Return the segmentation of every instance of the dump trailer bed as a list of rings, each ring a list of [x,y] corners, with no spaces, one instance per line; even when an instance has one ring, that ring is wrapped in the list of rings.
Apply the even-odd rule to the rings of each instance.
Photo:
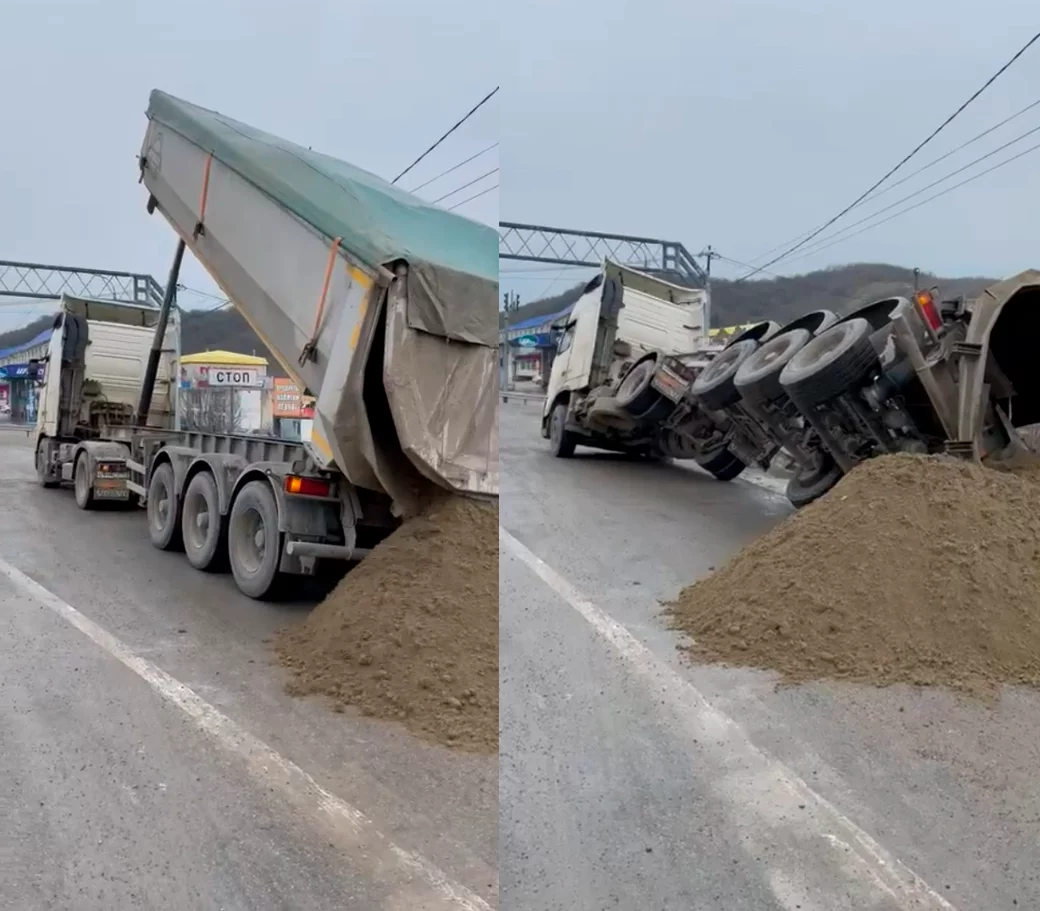
[[[371,174],[155,91],[139,163],[151,213],[158,209],[180,235],[161,306],[116,305],[64,296],[50,347],[35,453],[38,480],[46,488],[72,482],[80,509],[119,503],[146,506],[150,540],[158,549],[183,549],[192,567],[208,571],[230,568],[241,592],[265,599],[291,576],[317,574],[330,563],[359,559],[440,489],[478,497],[497,497],[497,242],[495,230],[432,207]],[[317,400],[312,439],[296,442],[237,434],[205,434],[177,429],[178,322],[173,304],[184,250],[191,249],[291,376]],[[144,365],[136,408],[114,383],[128,364]]]
[[[403,511],[415,508],[431,486],[479,496],[498,496],[497,383],[497,235],[493,229],[429,205],[360,169],[155,90],[148,109],[149,122],[139,161],[143,183],[150,193],[149,208],[161,212],[291,376],[317,399],[313,437],[306,445],[317,466],[341,471],[355,486],[388,493]]]

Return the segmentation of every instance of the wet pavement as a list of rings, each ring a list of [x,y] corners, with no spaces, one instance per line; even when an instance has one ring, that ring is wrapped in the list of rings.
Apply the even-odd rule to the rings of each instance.
[[[158,552],[148,542],[144,512],[79,512],[70,493],[36,487],[28,436],[22,429],[0,428],[0,820],[0,907],[24,909],[308,909],[482,909],[497,906],[497,763],[493,758],[466,756],[417,741],[399,727],[331,711],[318,701],[290,699],[266,641],[275,630],[303,619],[309,604],[261,604],[240,596],[229,577],[195,572],[180,555]]]
[[[791,513],[769,478],[719,483],[692,467],[639,462],[580,448],[574,460],[553,460],[538,433],[537,405],[512,403],[502,409],[501,706],[501,907],[512,909],[865,909],[1008,909],[1040,907],[1036,841],[1040,825],[1040,694],[1008,689],[994,708],[935,691],[822,683],[777,689],[773,677],[762,672],[691,665],[679,656],[659,604]]]

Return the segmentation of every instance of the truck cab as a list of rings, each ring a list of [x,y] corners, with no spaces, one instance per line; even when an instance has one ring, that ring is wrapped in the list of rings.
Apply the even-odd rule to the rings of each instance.
[[[78,452],[93,441],[107,441],[131,434],[141,383],[160,312],[151,305],[100,300],[64,294],[43,367],[36,427],[36,464],[41,482],[50,485],[71,480]],[[152,428],[174,429],[177,421],[177,366],[179,355],[179,314],[174,310],[168,322],[147,424]]]
[[[542,418],[542,435],[549,437],[552,414],[559,405],[568,405],[568,421],[583,423],[576,406],[596,389],[614,388],[637,362],[649,355],[661,356],[687,354],[703,347],[707,334],[705,319],[708,299],[706,290],[683,287],[606,260],[600,273],[589,281],[569,315],[560,321],[556,355],[552,364]],[[596,439],[595,429],[578,427],[590,439]]]

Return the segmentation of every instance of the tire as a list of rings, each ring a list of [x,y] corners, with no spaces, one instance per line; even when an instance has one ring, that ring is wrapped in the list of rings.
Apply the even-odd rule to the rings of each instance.
[[[715,453],[708,457],[695,458],[695,460],[700,467],[714,476],[717,480],[725,482],[732,480],[741,474],[747,465],[730,452],[728,448],[723,448]]]
[[[187,560],[195,568],[201,571],[216,572],[227,568],[226,526],[220,512],[219,496],[215,480],[209,471],[201,471],[192,477],[184,494],[181,507],[181,534]]]
[[[37,447],[35,457],[35,465],[37,473],[38,482],[44,489],[52,489],[60,486],[60,479],[54,478],[53,474],[47,473],[46,469],[47,463],[46,458],[48,446],[46,440],[41,440]]]
[[[742,398],[753,403],[776,401],[786,394],[780,383],[780,375],[784,367],[812,337],[809,329],[799,328],[781,334],[762,345],[740,364],[734,378],[734,383]]]
[[[657,354],[648,354],[635,362],[620,381],[615,397],[619,405],[628,413],[635,417],[641,417],[649,413],[662,397],[651,385],[657,366]]]
[[[869,339],[873,331],[867,320],[855,319],[840,322],[810,341],[791,358],[780,374],[780,383],[796,404],[804,408],[810,408],[836,397],[864,383],[879,369],[878,355]]]
[[[821,334],[842,319],[834,312],[824,309],[820,309],[807,313],[785,325],[780,333],[786,333],[798,329],[807,329],[813,336]]]
[[[74,469],[74,480],[75,500],[78,507],[83,510],[90,510],[95,508],[94,492],[90,477],[89,462],[89,456],[84,452],[77,457]]]
[[[643,424],[658,424],[665,421],[672,413],[676,409],[676,405],[663,395],[658,394],[656,399],[649,407],[647,411],[637,416],[638,420]]]
[[[708,410],[718,411],[738,402],[741,396],[734,384],[734,378],[740,365],[758,348],[758,342],[751,338],[733,343],[714,358],[700,374],[692,385],[691,391],[694,397],[700,400]]]
[[[813,471],[795,474],[789,481],[786,488],[786,497],[796,509],[800,509],[827,493],[843,476],[843,472],[830,456],[824,455],[821,467]]]
[[[228,523],[227,548],[231,568],[237,586],[242,593],[253,599],[262,600],[273,595],[278,584],[282,545],[282,535],[278,529],[278,510],[274,494],[267,480],[256,480],[248,483],[241,489],[232,506]]]
[[[848,322],[858,319],[864,319],[870,324],[872,331],[878,331],[899,316],[913,311],[914,306],[907,298],[897,297],[878,300],[861,307],[842,318],[841,322]]]
[[[552,454],[557,458],[569,458],[573,456],[576,446],[573,436],[566,428],[566,419],[568,407],[565,403],[559,403],[554,406],[550,418],[550,441]]]
[[[160,550],[169,551],[179,550],[183,547],[174,472],[170,462],[165,462],[154,469],[149,484],[146,503],[146,509],[150,539],[153,546]]]
[[[781,326],[773,320],[767,320],[752,325],[749,328],[738,334],[729,341],[725,347],[727,348],[747,340],[751,340],[756,342],[762,344],[769,340],[781,331]]]

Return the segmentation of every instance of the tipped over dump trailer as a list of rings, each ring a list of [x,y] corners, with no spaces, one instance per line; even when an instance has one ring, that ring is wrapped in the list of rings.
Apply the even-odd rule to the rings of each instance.
[[[802,507],[825,494],[862,461],[887,453],[947,454],[998,466],[1038,454],[1026,444],[1040,422],[1040,386],[1032,358],[1040,327],[1040,270],[1027,270],[990,286],[973,299],[937,300],[930,290],[917,289],[912,297],[881,298],[840,317],[827,309],[810,312],[782,327],[769,321],[753,325],[716,352],[707,347],[682,355],[683,346],[703,340],[695,292],[671,288],[658,279],[607,263],[563,322],[543,415],[542,430],[557,457],[572,456],[577,445],[693,459],[722,481],[734,478],[750,463],[766,468],[782,450],[793,467],[786,494],[793,506]],[[651,335],[641,324],[667,331]]]
[[[119,308],[68,298],[55,327],[37,430],[36,464],[41,484],[73,483],[82,509],[104,500],[145,504],[152,543],[165,550],[183,546],[191,563],[201,570],[229,565],[242,592],[265,598],[283,574],[314,574],[324,560],[356,560],[396,526],[401,516],[418,511],[438,490],[487,499],[498,495],[497,380],[497,235],[494,229],[427,204],[372,174],[155,90],[150,99],[147,130],[139,158],[140,178],[148,192],[148,212],[161,214],[180,237],[161,309]],[[312,439],[294,443],[249,435],[181,433],[176,421],[177,321],[170,318],[184,248],[190,249],[295,382],[316,400]],[[110,366],[117,359],[143,366],[136,408],[122,396],[119,408],[107,408]],[[127,349],[106,359],[94,356],[96,341],[120,335]],[[130,322],[151,332],[113,332]]]

